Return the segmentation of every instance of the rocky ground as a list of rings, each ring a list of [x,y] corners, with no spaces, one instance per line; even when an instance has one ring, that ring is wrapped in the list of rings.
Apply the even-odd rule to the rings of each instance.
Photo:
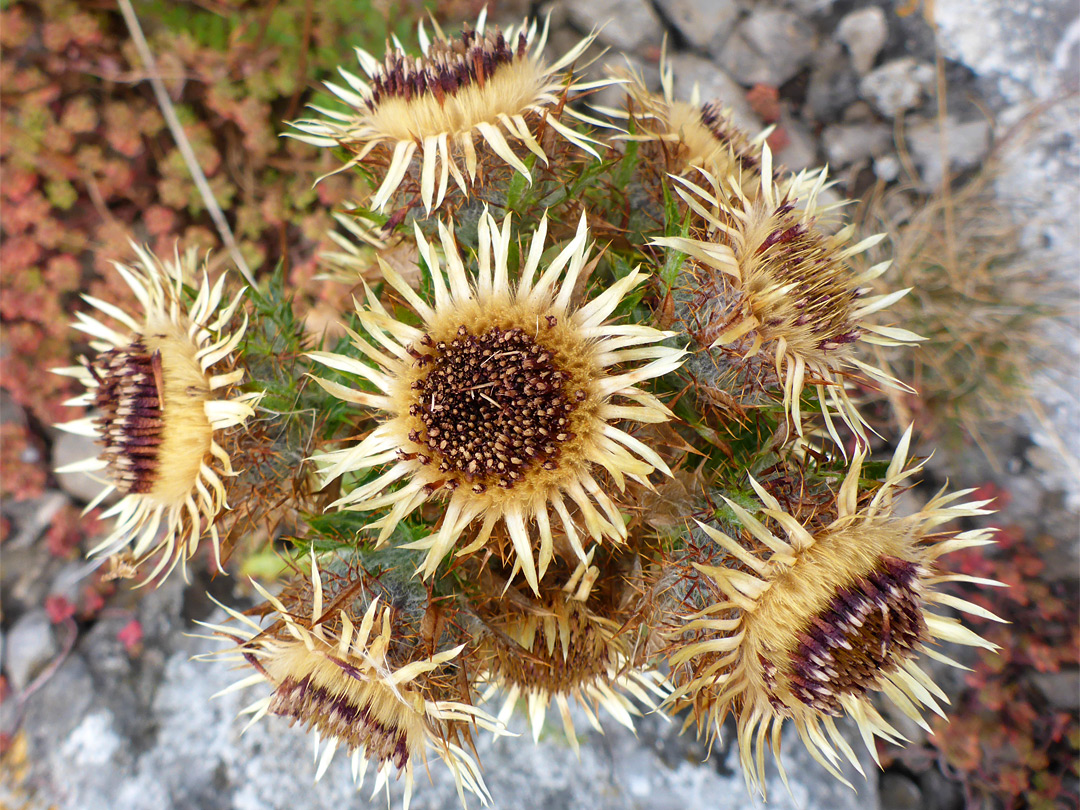
[[[1080,82],[1080,7],[1064,0],[936,0],[937,36],[919,12],[900,17],[898,4],[829,0],[599,0],[550,4],[554,48],[603,24],[600,40],[654,80],[665,34],[682,95],[699,82],[703,97],[720,96],[752,131],[775,122],[774,146],[785,164],[796,169],[828,162],[844,192],[859,195],[876,182],[906,181],[932,192],[944,173],[974,170],[986,159],[995,138],[1045,104],[1034,130],[1011,156],[995,186],[1001,204],[1017,212],[1028,251],[1075,292],[1080,239],[1075,203],[1080,156],[1076,128]],[[10,529],[3,545],[3,669],[8,691],[0,705],[0,728],[8,740],[10,773],[0,785],[0,806],[76,810],[239,810],[370,806],[351,789],[344,757],[312,788],[311,739],[273,718],[240,735],[242,723],[233,718],[252,696],[241,692],[210,700],[235,678],[224,666],[190,660],[210,644],[188,636],[193,620],[217,617],[205,589],[237,605],[247,598],[236,577],[186,586],[176,578],[155,592],[114,594],[90,623],[64,609],[85,599],[83,586],[92,566],[58,556],[49,549],[64,539],[55,519],[91,496],[86,483],[65,475],[39,498],[2,503]],[[755,806],[744,790],[729,732],[708,758],[696,740],[677,735],[678,725],[647,716],[635,736],[611,722],[605,736],[590,734],[578,760],[556,734],[534,746],[502,742],[482,751],[488,785],[497,808],[741,808]],[[1069,304],[1071,318],[1046,331],[1057,361],[1037,372],[1035,391],[1042,410],[991,431],[998,469],[978,450],[936,458],[933,471],[959,485],[995,485],[1012,496],[1003,520],[1057,541],[1044,550],[1054,576],[1076,579],[1080,490],[1076,307]],[[954,810],[965,803],[961,790],[937,769],[918,774],[894,766],[882,774],[867,760],[868,784],[855,774],[858,795],[834,782],[797,744],[785,754],[792,792],[788,794],[774,774],[769,783],[769,807]],[[27,449],[45,469],[88,454],[79,444],[44,427],[48,453]],[[1073,670],[1043,683],[1051,706],[1075,712],[1080,684]],[[452,784],[434,767],[434,785],[417,790],[414,808],[457,807]],[[948,88],[945,149],[937,131],[935,44],[940,48]],[[0,420],[26,420],[7,396],[0,400]],[[499,6],[506,17],[530,10]]]

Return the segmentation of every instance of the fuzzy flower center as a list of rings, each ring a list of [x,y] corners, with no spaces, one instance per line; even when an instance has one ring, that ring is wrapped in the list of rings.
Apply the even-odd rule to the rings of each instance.
[[[152,490],[158,473],[159,449],[163,437],[164,425],[161,394],[163,376],[160,351],[150,352],[140,338],[126,347],[102,352],[87,366],[97,383],[94,404],[101,415],[95,420],[99,435],[98,443],[104,448],[101,457],[108,465],[107,472],[118,491],[124,494],[146,494]]]
[[[417,397],[409,412],[421,424],[408,438],[424,448],[416,457],[424,464],[435,463],[448,478],[444,485],[452,489],[467,483],[478,495],[490,486],[511,489],[535,468],[556,469],[560,446],[574,437],[569,430],[570,416],[578,403],[586,398],[583,391],[571,396],[563,389],[570,376],[556,365],[553,353],[520,328],[492,328],[477,336],[462,325],[451,342],[435,341],[426,334],[419,344],[426,353],[413,349],[419,365],[431,369],[412,385]]]
[[[799,635],[799,643],[792,655],[791,690],[799,700],[817,710],[836,717],[844,712],[838,697],[847,693],[861,696],[881,682],[883,676],[911,656],[926,631],[921,605],[919,578],[925,572],[918,564],[885,555],[876,570],[858,579],[836,594],[825,610],[812,617]]]

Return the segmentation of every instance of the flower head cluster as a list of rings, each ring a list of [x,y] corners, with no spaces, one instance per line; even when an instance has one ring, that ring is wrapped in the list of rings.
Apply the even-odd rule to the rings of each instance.
[[[382,63],[364,50],[355,50],[368,82],[344,69],[338,69],[348,88],[330,82],[326,87],[351,108],[348,112],[315,108],[324,117],[295,122],[299,139],[320,147],[344,146],[355,155],[344,168],[359,164],[386,165],[382,182],[368,204],[372,209],[383,210],[410,173],[419,173],[419,193],[428,212],[443,204],[450,177],[466,196],[488,158],[493,157],[529,179],[531,171],[513,147],[515,141],[546,164],[548,158],[540,142],[547,128],[579,148],[595,155],[591,140],[558,120],[561,113],[589,120],[563,105],[569,93],[595,89],[609,82],[579,83],[561,73],[583,54],[595,37],[588,36],[550,66],[541,58],[549,26],[538,33],[536,21],[503,31],[485,28],[486,9],[480,16],[474,29],[467,29],[457,38],[448,38],[439,29],[432,40],[420,25],[421,58],[409,56],[396,38]]]
[[[883,484],[870,499],[858,492],[865,450],[858,451],[835,499],[834,518],[828,525],[807,527],[754,479],[750,481],[761,501],[764,522],[730,499],[726,501],[742,528],[738,538],[699,524],[717,546],[720,565],[695,564],[703,592],[714,594],[708,605],[682,616],[685,622],[672,645],[673,707],[692,706],[700,729],[716,734],[728,713],[736,715],[742,767],[750,786],[760,788],[764,779],[764,745],[778,753],[782,723],[790,719],[813,756],[839,778],[837,751],[862,771],[854,753],[838,731],[834,717],[851,716],[875,759],[874,735],[896,743],[903,737],[871,704],[871,693],[882,692],[903,713],[922,726],[923,705],[940,714],[945,695],[915,660],[920,654],[954,664],[931,646],[942,640],[994,649],[954,618],[932,612],[934,604],[993,619],[980,607],[938,590],[939,584],[970,579],[940,570],[939,558],[952,551],[991,542],[991,529],[941,535],[934,528],[960,517],[986,514],[986,501],[961,501],[971,490],[938,494],[919,511],[905,517],[894,513],[894,498],[903,483],[922,467],[906,465],[910,430],[899,444]]]
[[[210,534],[220,568],[219,538],[215,518],[227,505],[223,477],[233,474],[230,458],[218,442],[220,431],[241,424],[252,416],[257,394],[229,395],[243,379],[243,369],[231,369],[231,359],[245,333],[247,319],[234,333],[226,331],[242,300],[242,291],[229,302],[223,302],[224,274],[212,285],[205,271],[198,278],[194,252],[167,262],[134,245],[139,260],[134,266],[114,264],[143,307],[142,317],[132,316],[110,303],[84,295],[84,300],[120,325],[115,329],[97,318],[79,312],[75,327],[89,335],[97,354],[77,367],[56,370],[82,381],[87,391],[67,404],[92,407],[95,415],[58,426],[62,429],[94,438],[103,450],[97,457],[63,467],[58,472],[102,472],[109,484],[88,508],[92,508],[115,491],[121,497],[103,516],[116,518],[114,529],[93,553],[112,553],[130,545],[136,559],[162,552],[149,580],[191,557],[204,533]],[[194,298],[186,304],[185,282],[198,284]]]
[[[390,508],[372,526],[379,529],[379,543],[386,541],[400,521],[427,500],[446,502],[440,530],[413,546],[429,549],[424,574],[431,575],[460,537],[469,538],[465,551],[483,548],[497,524],[505,525],[515,553],[514,560],[535,592],[554,552],[550,511],[557,513],[568,541],[580,559],[586,558],[582,539],[623,541],[626,531],[618,507],[596,476],[601,470],[621,489],[627,477],[644,483],[654,470],[669,471],[657,452],[615,425],[617,421],[664,422],[671,415],[658,399],[636,385],[679,367],[684,351],[656,344],[670,335],[648,326],[608,322],[621,300],[645,278],[634,269],[588,303],[576,306],[573,298],[589,257],[588,234],[584,216],[572,240],[545,266],[541,265],[547,230],[546,218],[534,235],[515,284],[510,281],[510,218],[500,225],[486,214],[479,225],[478,273],[470,280],[451,229],[440,225],[445,270],[436,251],[417,228],[416,239],[431,276],[435,305],[423,301],[394,270],[383,264],[385,279],[421,318],[420,327],[393,318],[374,294],[356,314],[376,345],[353,333],[352,342],[366,360],[321,351],[309,355],[320,363],[374,384],[377,394],[316,378],[332,395],[381,413],[379,424],[360,443],[315,457],[326,482],[352,471],[387,468],[375,478],[342,495],[336,506],[363,511]],[[472,522],[480,521],[479,531],[465,533]]]

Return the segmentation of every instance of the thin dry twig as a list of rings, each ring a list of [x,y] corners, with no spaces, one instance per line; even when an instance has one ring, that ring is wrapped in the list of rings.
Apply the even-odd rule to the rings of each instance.
[[[199,164],[162,80],[157,72],[157,66],[129,0],[119,0],[119,6],[134,43],[163,116],[209,213],[235,264],[249,284],[255,286],[256,282],[246,261],[240,251],[227,221]]]

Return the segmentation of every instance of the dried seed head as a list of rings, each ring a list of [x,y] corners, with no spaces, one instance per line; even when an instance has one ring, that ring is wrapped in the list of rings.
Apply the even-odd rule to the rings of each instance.
[[[884,386],[907,390],[903,383],[855,357],[856,344],[896,345],[921,339],[907,330],[871,324],[867,316],[884,309],[907,291],[867,298],[867,283],[887,270],[888,262],[855,273],[847,259],[880,241],[881,235],[850,245],[853,230],[850,226],[831,234],[821,223],[829,209],[817,206],[817,197],[826,175],[794,178],[783,188],[773,182],[771,152],[763,147],[761,190],[756,197],[748,197],[736,183],[705,175],[710,190],[688,182],[676,191],[702,215],[701,238],[664,237],[653,242],[686,253],[689,257],[678,286],[677,315],[704,355],[695,366],[696,384],[720,404],[730,403],[734,410],[762,405],[763,395],[781,399],[801,436],[800,396],[807,380],[816,380],[824,411],[838,415],[850,428],[863,435],[865,425],[845,391],[846,379],[860,372]],[[832,438],[841,443],[831,418],[827,422]]]
[[[486,548],[497,525],[508,533],[514,558],[534,593],[555,552],[551,512],[558,516],[573,555],[585,559],[584,539],[623,541],[627,532],[618,507],[594,477],[601,472],[621,490],[627,476],[639,480],[667,466],[654,449],[613,425],[616,421],[663,422],[670,416],[665,407],[636,384],[678,367],[683,351],[654,345],[668,335],[648,326],[606,323],[619,302],[643,277],[635,270],[579,309],[571,305],[574,288],[588,260],[588,233],[583,216],[574,238],[548,268],[540,268],[547,221],[533,238],[516,286],[509,281],[510,220],[499,223],[486,214],[479,225],[479,268],[474,281],[468,276],[452,231],[439,227],[446,268],[417,228],[419,251],[432,275],[434,306],[424,301],[391,268],[383,267],[388,282],[424,320],[419,329],[393,319],[374,295],[358,313],[366,331],[390,351],[383,353],[356,334],[353,341],[369,363],[326,353],[311,353],[317,361],[374,382],[381,390],[376,396],[320,380],[334,395],[387,414],[377,428],[358,445],[315,458],[327,483],[348,471],[396,462],[386,473],[343,495],[336,505],[359,510],[391,507],[390,515],[373,523],[384,543],[402,518],[430,498],[447,501],[439,531],[412,545],[429,551],[421,573],[429,577],[474,520],[481,519],[468,549]],[[649,362],[614,372],[614,366],[642,360]],[[531,524],[535,524],[539,549],[534,547]]]
[[[941,692],[917,663],[917,657],[938,640],[994,648],[955,620],[930,612],[935,602],[985,616],[981,608],[936,591],[936,584],[962,578],[940,573],[938,558],[951,550],[990,542],[991,531],[972,531],[954,535],[934,534],[935,528],[957,517],[984,514],[985,501],[956,503],[967,492],[936,496],[918,513],[901,518],[892,513],[893,496],[919,466],[905,468],[910,431],[899,445],[883,485],[872,495],[857,492],[865,450],[859,451],[835,497],[834,519],[825,526],[815,519],[805,526],[762,486],[750,479],[762,503],[762,520],[729,499],[728,503],[742,527],[735,537],[698,524],[717,546],[706,563],[695,563],[697,599],[711,604],[676,604],[666,622],[674,628],[682,616],[683,632],[670,632],[674,690],[670,703],[676,707],[691,706],[701,732],[716,734],[728,713],[736,714],[742,766],[750,787],[762,788],[764,777],[761,750],[766,744],[778,747],[783,720],[792,718],[802,739],[841,780],[835,766],[838,751],[858,766],[832,719],[844,713],[855,720],[872,754],[874,735],[891,741],[895,733],[871,705],[870,695],[880,690],[917,723],[922,723],[921,710],[924,706],[940,714]]]
[[[237,625],[205,625],[237,646],[206,657],[225,657],[251,665],[273,691],[247,709],[257,720],[270,713],[315,730],[326,743],[315,779],[320,778],[340,746],[353,756],[353,778],[361,779],[370,761],[383,781],[395,770],[405,776],[405,806],[409,803],[417,768],[425,768],[428,752],[435,752],[448,766],[459,790],[467,789],[489,800],[477,763],[456,741],[469,738],[471,723],[500,735],[504,728],[495,719],[452,694],[458,658],[464,645],[450,646],[443,638],[424,645],[410,638],[409,618],[371,592],[380,588],[377,579],[355,572],[323,577],[312,554],[310,582],[293,582],[278,599],[256,584],[266,602],[260,610],[271,620],[264,628],[238,612],[225,608]]]
[[[344,168],[360,163],[386,168],[383,180],[367,207],[384,210],[407,177],[419,174],[419,193],[428,212],[442,205],[451,177],[463,195],[468,195],[482,165],[498,162],[527,177],[531,174],[521,158],[531,152],[546,163],[549,159],[539,139],[544,128],[571,144],[595,155],[594,140],[559,122],[560,115],[577,116],[564,102],[582,84],[561,74],[586,51],[596,35],[588,36],[549,67],[540,56],[546,41],[547,26],[538,34],[535,23],[505,30],[485,30],[485,10],[474,29],[467,29],[457,38],[447,38],[440,29],[431,40],[421,26],[419,34],[423,53],[420,57],[409,56],[395,38],[382,63],[358,48],[356,53],[369,81],[339,69],[348,87],[327,83],[328,90],[354,108],[348,114],[320,109],[325,118],[296,121],[297,139],[321,147],[344,146],[356,156]]]
[[[232,356],[244,334],[246,323],[230,335],[226,330],[243,298],[239,294],[230,302],[223,301],[224,277],[212,285],[204,272],[193,302],[185,303],[184,283],[195,277],[196,260],[194,252],[164,263],[148,251],[135,247],[140,262],[131,267],[116,266],[145,308],[141,321],[110,304],[87,297],[89,303],[121,324],[118,330],[84,314],[75,326],[92,337],[97,355],[80,366],[56,371],[79,379],[88,391],[71,403],[93,407],[98,415],[59,426],[64,429],[92,437],[103,448],[99,457],[65,467],[57,472],[102,470],[112,485],[101,497],[116,489],[123,497],[114,510],[118,518],[112,534],[90,553],[114,553],[128,546],[137,560],[161,551],[160,560],[148,580],[192,556],[203,533],[210,533],[220,568],[219,538],[215,518],[226,507],[224,478],[233,474],[229,457],[219,444],[221,432],[252,417],[258,394],[229,395],[244,376],[242,370],[232,370]],[[158,531],[165,522],[164,537]]]

